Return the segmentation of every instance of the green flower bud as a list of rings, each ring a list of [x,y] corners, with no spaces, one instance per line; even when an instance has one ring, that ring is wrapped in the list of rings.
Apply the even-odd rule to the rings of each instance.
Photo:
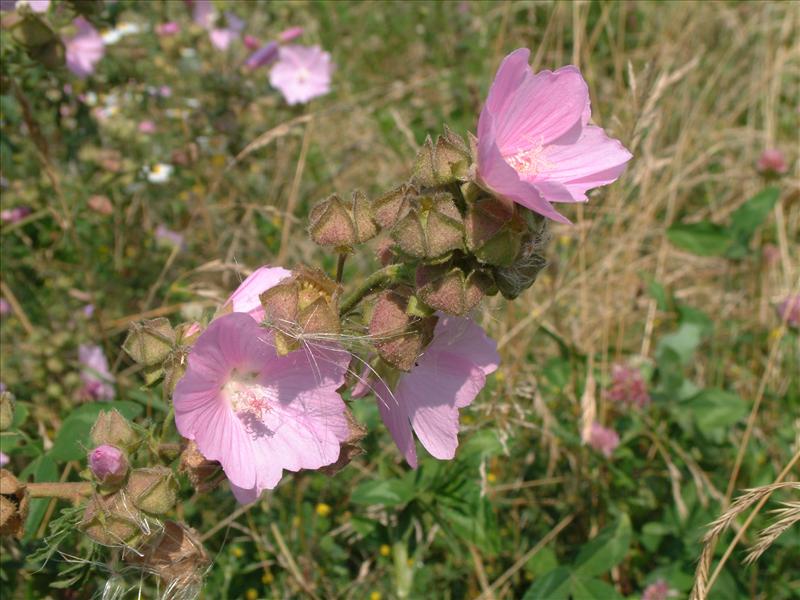
[[[175,346],[176,340],[176,333],[168,319],[162,317],[155,319],[131,324],[128,335],[122,346],[128,355],[139,364],[145,366],[153,366],[162,363]]]
[[[445,126],[444,135],[438,137],[435,146],[429,135],[416,158],[412,179],[415,183],[423,187],[433,187],[450,183],[467,178],[471,157],[469,148],[461,137]]]
[[[465,315],[477,305],[491,286],[491,279],[479,271],[473,271],[465,275],[461,268],[449,265],[436,265],[432,266],[422,265],[416,271],[417,296],[431,308],[447,313],[459,316]]]
[[[17,23],[13,25],[11,30],[13,39],[26,48],[31,49],[38,48],[58,41],[58,37],[55,31],[50,27],[46,21],[39,16],[33,13],[27,13]]]
[[[431,196],[420,196],[413,200],[414,205],[405,216],[398,221],[391,230],[391,236],[395,243],[395,247],[403,254],[413,258],[431,260],[440,259],[447,256],[452,251],[464,248],[464,225],[462,217],[452,196],[447,193],[438,193]]]
[[[91,439],[95,446],[100,446],[105,444],[119,447],[129,451],[138,443],[138,436],[129,423],[116,409],[109,411],[101,411],[91,430]]]
[[[345,202],[335,194],[317,204],[310,213],[310,235],[315,242],[322,246],[332,246],[346,250],[351,248],[356,244],[365,242],[377,234],[377,227],[373,219],[371,206],[366,196],[361,191],[354,191],[350,202]]]
[[[79,527],[90,539],[99,544],[107,546],[117,546],[129,544],[141,533],[140,523],[144,520],[143,515],[136,509],[122,492],[117,492],[112,494],[104,496],[97,494],[90,498],[87,504]]]
[[[8,429],[12,426],[14,420],[15,402],[14,396],[11,392],[6,390],[0,393],[0,431],[4,431]]]
[[[547,232],[547,222],[543,219],[535,219],[528,225],[532,228],[524,241],[520,252],[512,265],[508,267],[493,267],[492,272],[493,278],[500,292],[508,299],[513,299],[517,297],[534,283],[539,273],[548,264],[544,255],[544,249],[549,238]]]
[[[126,495],[131,498],[134,505],[144,512],[157,515],[164,514],[171,510],[176,503],[178,487],[171,469],[160,467],[156,467],[136,469],[130,473],[125,490]]]
[[[519,214],[515,207],[495,198],[483,196],[468,204],[465,220],[466,239],[467,247],[481,263],[499,266],[511,266],[519,253],[523,237],[528,233],[528,228],[523,217]]]
[[[421,318],[408,315],[408,298],[394,291],[385,291],[377,298],[370,321],[369,332],[379,356],[389,364],[403,371],[411,371],[418,357],[433,338],[433,333],[437,319],[435,316]]]

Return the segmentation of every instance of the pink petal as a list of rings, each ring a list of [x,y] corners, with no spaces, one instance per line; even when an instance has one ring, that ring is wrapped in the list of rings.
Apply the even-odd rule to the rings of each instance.
[[[405,403],[395,394],[390,391],[383,381],[376,381],[373,387],[381,417],[390,432],[395,443],[409,465],[413,468],[417,468],[418,462],[414,440]]]
[[[585,127],[580,139],[572,144],[546,146],[543,152],[543,163],[545,167],[534,177],[532,182],[539,187],[541,180],[562,182],[570,192],[571,198],[566,200],[542,190],[544,197],[551,201],[582,201],[586,199],[585,192],[589,189],[611,183],[621,175],[632,155],[619,141],[608,137],[601,127],[590,125]]]
[[[512,100],[513,95],[522,84],[531,71],[528,63],[530,52],[528,48],[519,48],[506,56],[498,69],[491,87],[483,110],[487,110],[496,115],[500,114]]]

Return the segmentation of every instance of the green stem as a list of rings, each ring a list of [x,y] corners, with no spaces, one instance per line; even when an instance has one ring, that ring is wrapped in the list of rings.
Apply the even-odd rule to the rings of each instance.
[[[388,287],[403,280],[405,275],[404,265],[398,264],[392,264],[372,274],[365,280],[349,295],[342,301],[339,312],[340,316],[344,316],[353,310],[363,298],[375,292]]]

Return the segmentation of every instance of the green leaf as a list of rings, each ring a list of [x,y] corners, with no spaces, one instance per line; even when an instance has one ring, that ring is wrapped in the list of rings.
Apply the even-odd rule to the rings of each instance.
[[[133,419],[143,411],[141,405],[128,401],[116,401],[114,402],[101,402],[82,405],[75,410],[64,420],[53,445],[48,454],[52,459],[61,462],[84,459],[91,446],[91,442],[89,438],[90,431],[99,413],[103,410],[115,409],[128,419]]]
[[[694,416],[695,423],[700,431],[707,435],[716,430],[728,428],[745,417],[748,411],[746,403],[737,394],[719,389],[712,388],[703,390],[698,394],[686,401],[685,406],[689,408]]]
[[[56,481],[59,475],[56,463],[47,454],[39,457],[32,462],[20,473],[19,481],[27,481],[31,475],[35,482],[47,482]],[[25,523],[25,539],[30,539],[37,531],[47,509],[50,499],[46,498],[37,498],[30,501],[28,516]]]
[[[351,501],[356,504],[368,505],[396,506],[408,503],[415,495],[414,489],[407,478],[397,479],[379,481],[368,481],[361,484],[351,493]]]
[[[568,600],[571,588],[571,569],[567,567],[558,567],[536,580],[523,596],[523,600]]]
[[[572,578],[571,594],[574,600],[623,600],[623,597],[618,593],[614,587],[602,580],[591,578],[586,579],[577,577]]]
[[[665,349],[671,350],[680,359],[683,364],[689,363],[702,339],[702,329],[698,324],[691,322],[685,322],[680,325],[677,331],[662,337],[659,343],[657,353],[659,365],[661,362],[660,355],[664,353]]]
[[[722,256],[731,244],[732,240],[730,232],[726,228],[708,221],[703,221],[695,223],[681,223],[673,224],[667,231],[667,238],[676,246],[681,249],[700,256]]]
[[[605,529],[595,538],[583,546],[577,557],[575,565],[575,574],[584,577],[591,577],[605,573],[622,561],[627,553],[632,535],[630,520],[627,514],[623,513],[617,523]]]
[[[742,258],[748,254],[750,241],[757,229],[766,219],[779,199],[780,190],[776,187],[770,187],[763,190],[748,200],[735,211],[731,215],[730,233],[734,243],[726,254],[732,258]]]

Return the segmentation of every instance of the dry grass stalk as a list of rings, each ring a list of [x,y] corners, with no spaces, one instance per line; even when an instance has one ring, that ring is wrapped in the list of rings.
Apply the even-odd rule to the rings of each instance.
[[[778,520],[768,527],[759,532],[756,542],[751,546],[745,561],[748,565],[754,562],[773,544],[776,539],[792,526],[800,521],[800,500],[783,503],[784,508],[772,510],[771,512],[778,515]]]

